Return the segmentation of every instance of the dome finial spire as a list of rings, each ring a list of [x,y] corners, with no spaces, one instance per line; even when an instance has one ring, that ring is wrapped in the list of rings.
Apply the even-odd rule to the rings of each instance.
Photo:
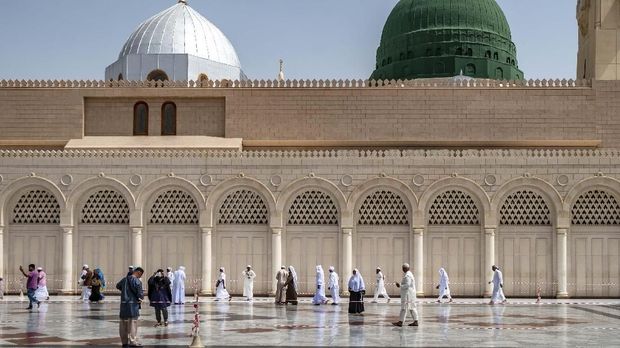
[[[182,3],[187,5],[188,1],[189,0],[178,0],[178,3]]]

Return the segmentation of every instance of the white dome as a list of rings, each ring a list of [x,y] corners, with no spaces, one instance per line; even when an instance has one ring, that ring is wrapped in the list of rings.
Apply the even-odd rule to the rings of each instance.
[[[128,39],[119,55],[119,59],[129,55],[160,54],[186,54],[239,68],[241,67],[239,59],[234,48],[229,40],[217,27],[196,11],[191,8],[184,0],[180,0],[177,4],[152,17],[141,24],[138,28]]]

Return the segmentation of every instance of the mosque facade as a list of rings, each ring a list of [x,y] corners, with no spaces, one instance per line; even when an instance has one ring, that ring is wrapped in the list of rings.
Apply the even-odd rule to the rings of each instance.
[[[219,267],[227,268],[231,293],[242,292],[241,271],[250,263],[257,274],[255,293],[273,292],[275,272],[282,265],[294,265],[299,272],[301,293],[313,293],[315,265],[335,266],[344,282],[355,267],[370,279],[379,265],[389,282],[399,279],[401,263],[410,262],[415,273],[419,296],[435,296],[439,268],[444,267],[450,275],[453,296],[481,297],[490,295],[491,264],[503,268],[506,296],[620,297],[620,85],[601,55],[610,32],[617,32],[620,15],[597,0],[578,2],[580,53],[578,80],[525,80],[505,16],[494,0],[431,1],[401,0],[388,19],[378,51],[376,69],[369,80],[252,80],[245,75],[231,42],[213,24],[182,1],[141,24],[123,47],[118,60],[107,68],[105,81],[0,81],[0,270],[11,292],[18,291],[18,266],[33,263],[46,267],[51,291],[74,294],[81,264],[102,268],[109,280],[124,276],[127,265],[141,265],[149,271],[162,267],[187,267],[189,293],[213,294]],[[396,287],[388,286],[390,294],[398,294]]]

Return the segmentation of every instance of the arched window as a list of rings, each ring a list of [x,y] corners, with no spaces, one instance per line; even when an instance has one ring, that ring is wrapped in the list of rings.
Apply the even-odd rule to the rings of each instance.
[[[171,102],[167,102],[162,105],[161,120],[161,136],[171,136],[176,135],[177,113],[177,108],[175,103]]]
[[[134,136],[148,136],[149,111],[148,105],[144,102],[139,102],[134,105],[134,119],[133,128],[134,126],[133,132]]]
[[[463,55],[463,48],[460,47],[456,49],[456,55]]]
[[[492,55],[491,51],[489,50],[488,49],[485,53],[485,58],[489,58],[490,59]]]
[[[496,71],[496,79],[500,80],[504,79],[504,73],[502,68],[497,68]]]
[[[434,55],[438,56],[441,56],[442,54],[442,49],[443,48],[439,47],[436,49],[436,54]]]
[[[511,59],[509,57],[506,59],[506,63],[509,64],[511,63]]]
[[[475,65],[470,63],[471,64],[467,64],[465,68],[465,75],[470,76],[474,76],[476,73],[476,67]]]
[[[119,81],[124,80],[123,75],[122,73],[118,75],[118,79]]]
[[[387,62],[387,64],[391,64],[392,62],[392,58],[390,57],[388,57]]]
[[[147,79],[149,81],[166,81],[169,79],[167,74],[162,70],[158,69],[152,71],[148,74]]]
[[[499,60],[499,56],[498,52],[495,52],[493,57],[495,60]]]
[[[382,61],[382,66],[385,66],[386,65],[386,61],[384,58]]]
[[[432,49],[428,48],[426,51],[426,56],[428,57],[432,56]]]
[[[472,48],[468,48],[467,51],[467,56],[473,56],[473,52]]]

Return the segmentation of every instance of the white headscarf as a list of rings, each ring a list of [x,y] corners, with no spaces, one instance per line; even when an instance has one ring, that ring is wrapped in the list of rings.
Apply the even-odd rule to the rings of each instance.
[[[316,280],[318,285],[321,285],[325,283],[324,275],[324,271],[323,270],[322,265],[317,265],[316,267],[317,277],[316,275]]]
[[[179,269],[179,270],[184,271],[185,271],[186,268],[184,266],[180,266]]]
[[[365,290],[365,284],[362,276],[358,269],[355,269],[355,274],[350,277],[348,286],[351,291],[360,292],[360,291]]]
[[[298,281],[297,274],[294,267],[293,266],[289,266],[289,271],[290,273],[293,278],[294,285],[296,292],[298,288]]]
[[[330,266],[329,269],[329,271],[334,272],[335,272],[335,267],[334,266]]]

